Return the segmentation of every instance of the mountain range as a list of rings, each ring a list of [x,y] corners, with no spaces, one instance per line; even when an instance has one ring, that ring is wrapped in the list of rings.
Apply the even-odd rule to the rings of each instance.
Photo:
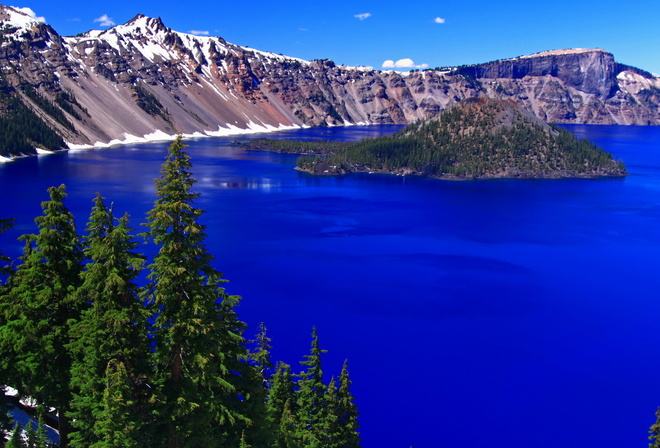
[[[57,133],[64,145],[34,144],[41,149],[55,149],[59,146],[75,147],[164,138],[177,134],[209,136],[307,126],[328,126],[354,124],[405,124],[436,116],[448,107],[469,97],[484,97],[513,100],[542,120],[558,123],[660,125],[660,79],[641,69],[617,63],[612,54],[600,49],[556,50],[475,65],[432,69],[404,73],[338,65],[329,60],[307,61],[234,45],[218,37],[199,36],[173,31],[157,18],[138,15],[125,24],[102,31],[92,31],[71,37],[60,36],[51,26],[36,21],[15,8],[0,6],[0,107],[6,120],[19,102]],[[4,156],[18,155],[5,148]]]

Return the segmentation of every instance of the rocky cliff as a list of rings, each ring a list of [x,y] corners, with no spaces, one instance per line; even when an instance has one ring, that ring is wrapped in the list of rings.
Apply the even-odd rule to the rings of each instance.
[[[48,25],[32,21],[18,10],[0,6],[0,59],[3,89],[17,97],[71,145],[86,145],[126,140],[133,136],[151,138],[179,133],[198,135],[220,135],[238,130],[366,123],[406,123],[435,116],[450,105],[470,97],[489,97],[514,100],[542,119],[550,122],[655,125],[660,124],[660,80],[641,70],[616,63],[612,55],[602,50],[563,50],[457,68],[400,73],[339,66],[328,60],[306,61],[233,45],[217,37],[202,37],[176,32],[166,27],[161,20],[138,15],[133,20],[105,31],[93,31],[74,37],[62,37]]]

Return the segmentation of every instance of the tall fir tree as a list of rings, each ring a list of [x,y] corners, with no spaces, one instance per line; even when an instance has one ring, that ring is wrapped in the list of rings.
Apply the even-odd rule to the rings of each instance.
[[[295,432],[295,424],[294,417],[296,412],[295,405],[295,387],[292,379],[290,366],[281,362],[277,364],[275,372],[271,379],[267,403],[267,413],[269,424],[273,431],[272,438],[272,448],[288,448],[290,443]]]
[[[2,370],[6,372],[9,365],[12,373],[9,380],[22,396],[29,396],[46,406],[55,409],[59,417],[60,448],[67,448],[69,431],[68,416],[71,399],[70,379],[71,357],[68,349],[70,321],[78,319],[84,305],[76,300],[74,293],[80,284],[83,256],[73,217],[64,204],[66,195],[64,186],[49,188],[50,200],[42,203],[43,215],[35,219],[39,232],[35,235],[25,235],[21,237],[25,244],[20,266],[10,278],[7,292],[3,296],[0,305],[5,321],[0,330],[0,343]]]
[[[124,400],[131,403],[132,425],[140,428],[149,415],[147,379],[149,372],[150,349],[147,337],[147,314],[139,295],[136,281],[144,261],[144,257],[134,252],[138,244],[132,237],[127,214],[119,219],[116,224],[111,210],[106,206],[102,197],[97,194],[88,224],[84,252],[89,260],[82,275],[82,284],[77,292],[78,300],[89,304],[89,308],[83,311],[80,320],[71,326],[72,341],[69,346],[73,356],[71,381],[74,391],[70,415],[72,422],[71,446],[79,448],[99,447],[104,446],[102,436],[95,427],[96,422],[106,419],[107,406],[103,399],[108,379],[106,369],[110,365],[121,366],[130,385],[130,395]],[[146,431],[139,430],[124,435],[123,444],[129,444],[128,435],[146,437]]]
[[[251,354],[251,358],[258,369],[260,376],[265,388],[268,388],[268,384],[273,364],[271,357],[271,352],[272,348],[271,344],[271,340],[268,336],[267,332],[267,328],[264,322],[260,322],[255,340],[253,341],[255,346],[255,351]]]
[[[223,316],[220,304],[229,298],[222,286],[224,282],[220,273],[211,264],[212,258],[205,246],[205,227],[197,221],[204,212],[193,204],[199,195],[191,190],[195,182],[191,174],[191,162],[184,150],[185,146],[179,136],[171,146],[156,183],[157,199],[153,208],[148,214],[148,234],[159,247],[150,271],[147,295],[154,313],[153,335],[155,348],[156,381],[160,406],[157,411],[166,439],[161,445],[170,448],[211,448],[222,445],[234,424],[245,418],[234,408],[236,375],[228,366],[232,353],[224,353],[222,348],[233,345],[236,336],[222,327]]]
[[[297,409],[296,419],[298,435],[303,448],[323,448],[323,423],[325,408],[324,396],[326,388],[323,382],[323,376],[321,360],[321,355],[327,351],[319,348],[319,342],[316,328],[314,326],[312,334],[312,341],[310,354],[305,356],[306,360],[300,363],[307,369],[299,374],[298,389],[296,397]]]
[[[26,448],[26,444],[23,438],[23,429],[20,423],[16,423],[12,432],[4,448]]]
[[[2,441],[3,434],[11,432],[13,425],[13,419],[9,413],[13,407],[10,400],[4,394],[4,387],[9,381],[11,374],[11,366],[0,362],[0,444]],[[0,298],[6,293],[5,281],[11,272],[11,259],[0,251]],[[14,219],[0,219],[0,235],[14,226]],[[0,328],[5,321],[0,310]],[[0,350],[0,356],[2,356],[1,348]]]
[[[656,412],[656,422],[650,427],[649,434],[649,448],[660,448],[660,406]]]
[[[0,253],[0,279],[4,280],[11,272],[11,268],[9,264],[12,260],[1,252]],[[6,218],[4,219],[0,219],[0,235],[13,227],[15,220],[10,218]],[[2,284],[0,281],[0,285]]]
[[[344,448],[360,448],[360,441],[358,417],[358,409],[351,391],[351,384],[348,368],[348,361],[345,359],[339,379],[339,386],[334,407],[339,423],[339,429],[337,442],[336,446]]]
[[[232,385],[232,393],[224,398],[227,404],[235,406],[236,413],[241,416],[233,427],[229,427],[225,435],[225,445],[234,447],[239,440],[236,437],[244,433],[246,442],[252,446],[263,447],[270,445],[270,431],[267,425],[266,404],[267,391],[262,380],[262,370],[260,365],[254,361],[253,356],[248,349],[244,334],[247,325],[240,320],[236,311],[240,298],[236,296],[226,296],[220,305],[221,325],[227,336],[220,348],[227,368],[234,374],[227,377]],[[264,352],[259,357],[267,356]]]
[[[123,362],[117,359],[113,359],[108,362],[105,374],[106,383],[103,389],[103,395],[101,403],[103,412],[99,416],[94,425],[94,432],[97,437],[87,448],[135,448],[149,445],[143,441],[142,433],[144,426],[135,411],[139,404],[135,402],[135,387],[134,380],[128,372]]]

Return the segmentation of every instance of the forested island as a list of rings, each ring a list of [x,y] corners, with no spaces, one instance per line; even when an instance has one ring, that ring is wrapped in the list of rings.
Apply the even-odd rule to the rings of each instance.
[[[354,172],[366,172],[421,176],[454,180],[500,178],[556,178],[622,176],[626,175],[625,165],[589,141],[578,139],[567,130],[545,123],[511,101],[477,98],[466,100],[447,110],[435,119],[419,121],[390,136],[368,139],[353,143],[343,142],[321,142],[260,139],[244,144],[245,148],[304,154],[298,161],[297,168],[313,174],[332,175]]]

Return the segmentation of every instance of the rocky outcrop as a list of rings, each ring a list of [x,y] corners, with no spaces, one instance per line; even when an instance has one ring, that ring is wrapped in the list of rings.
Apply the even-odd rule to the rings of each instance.
[[[552,122],[655,125],[660,124],[660,80],[641,70],[616,63],[612,55],[602,50],[564,50],[444,70],[429,70],[403,73],[339,66],[328,60],[306,61],[233,45],[217,37],[194,36],[169,30],[161,20],[139,15],[127,23],[104,31],[93,31],[74,37],[61,37],[48,25],[32,21],[17,10],[0,6],[0,61],[3,67],[2,80],[69,143],[86,145],[137,136],[184,134],[215,135],[238,129],[274,129],[284,126],[314,126],[365,123],[408,123],[435,116],[449,106],[469,97],[488,97],[513,100],[543,120]],[[64,115],[72,126],[67,126],[25,94],[25,86],[30,86]]]

